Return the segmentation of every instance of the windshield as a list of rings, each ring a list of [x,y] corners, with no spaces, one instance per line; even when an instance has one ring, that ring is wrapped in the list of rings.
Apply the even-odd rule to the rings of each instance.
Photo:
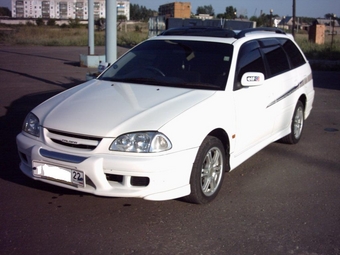
[[[126,54],[106,70],[98,79],[104,80],[133,83],[174,87],[193,88],[213,90],[224,90],[226,85],[227,80],[232,57],[233,46],[228,44],[220,43],[196,41],[174,40],[150,40],[139,45]]]

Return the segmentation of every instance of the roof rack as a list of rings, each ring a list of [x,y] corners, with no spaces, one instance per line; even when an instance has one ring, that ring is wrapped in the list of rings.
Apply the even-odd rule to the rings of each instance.
[[[185,35],[196,36],[215,37],[222,37],[233,38],[237,35],[236,34],[233,30],[216,27],[196,26],[192,26],[194,27],[182,27],[172,28],[165,31],[160,34],[161,35]]]
[[[282,30],[277,28],[267,27],[260,27],[258,28],[251,28],[242,30],[238,33],[236,34],[235,38],[239,39],[240,38],[245,37],[246,34],[249,33],[262,31],[267,32],[274,32],[278,34],[287,34]]]
[[[247,33],[258,32],[273,32],[279,34],[287,34],[282,30],[277,28],[267,27],[252,28],[244,29],[240,31],[237,33],[231,29],[227,29],[218,27],[198,26],[190,26],[188,27],[177,27],[166,30],[159,34],[160,35],[178,35],[176,36],[185,35],[194,36],[215,37],[234,38],[239,39],[245,37]]]

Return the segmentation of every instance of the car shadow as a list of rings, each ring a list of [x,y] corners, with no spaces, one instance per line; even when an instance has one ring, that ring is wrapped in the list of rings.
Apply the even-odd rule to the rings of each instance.
[[[18,75],[22,76],[26,78],[32,79],[38,82],[42,82],[50,85],[54,85],[59,87],[62,88],[67,89],[73,86],[81,83],[85,81],[77,79],[70,77],[63,77],[67,79],[68,79],[70,83],[64,84],[65,83],[55,82],[53,81],[48,79],[40,78],[42,77],[32,75],[27,73],[15,71],[3,68],[0,68],[0,71],[7,73]],[[72,65],[71,63],[70,65]]]
[[[319,88],[335,90],[340,90],[340,72],[338,71],[327,71],[313,70],[313,73],[314,87]]]
[[[24,175],[19,168],[19,158],[16,145],[16,136],[21,132],[21,128],[25,117],[33,108],[49,98],[63,91],[65,87],[69,88],[83,82],[79,80],[73,80],[69,83],[64,85],[58,89],[46,92],[26,95],[14,101],[8,106],[6,108],[6,114],[0,117],[0,122],[1,130],[0,137],[1,141],[0,146],[0,179],[21,185],[27,186],[32,188],[45,190],[50,192],[68,194],[82,194],[82,193],[75,191],[65,189],[33,180]]]
[[[0,53],[5,53],[19,55],[20,57],[25,56],[34,57],[38,57],[44,59],[52,59],[60,61],[68,62],[68,60],[66,59],[55,57],[48,56],[41,54],[24,53],[15,51],[15,47],[14,49],[8,49],[6,50],[2,49],[1,48]],[[78,61],[78,65],[79,67],[79,63]]]

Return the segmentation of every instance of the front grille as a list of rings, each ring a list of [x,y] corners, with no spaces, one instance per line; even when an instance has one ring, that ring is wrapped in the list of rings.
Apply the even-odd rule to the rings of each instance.
[[[93,150],[98,146],[102,139],[102,138],[76,134],[67,133],[65,132],[48,129],[46,133],[46,136],[53,142],[59,145],[80,149],[87,150]]]
[[[77,148],[82,149],[94,150],[97,147],[95,146],[86,145],[78,144],[77,145],[73,144],[65,143],[65,142],[57,140],[58,139],[51,139],[54,143],[62,145],[69,147]]]

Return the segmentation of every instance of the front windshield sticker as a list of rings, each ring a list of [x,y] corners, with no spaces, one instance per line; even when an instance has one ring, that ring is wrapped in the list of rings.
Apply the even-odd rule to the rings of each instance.
[[[188,61],[192,60],[195,56],[194,52],[191,52],[191,54],[187,56],[186,60],[187,58],[187,62]]]

